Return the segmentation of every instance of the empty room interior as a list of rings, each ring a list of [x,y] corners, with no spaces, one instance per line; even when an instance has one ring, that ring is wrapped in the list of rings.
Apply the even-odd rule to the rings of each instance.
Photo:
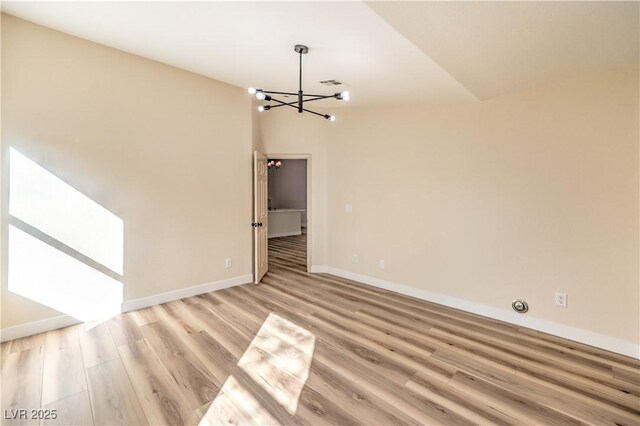
[[[1,424],[12,425],[569,425],[640,426],[640,1],[408,1],[192,1],[3,1],[1,20],[0,280],[1,284]]]

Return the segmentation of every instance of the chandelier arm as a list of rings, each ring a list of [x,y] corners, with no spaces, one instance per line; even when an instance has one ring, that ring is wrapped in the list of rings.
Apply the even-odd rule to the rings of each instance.
[[[279,108],[277,107],[288,106],[297,109],[297,105],[296,107],[297,102],[293,103],[283,103],[276,105],[274,105],[270,106],[270,109]]]
[[[335,96],[333,95],[328,95],[326,96],[320,96],[310,99],[304,99],[303,102],[308,102],[325,99],[331,98],[335,98]]]
[[[282,106],[289,106],[297,109],[298,107],[294,105],[298,105],[298,101],[290,102],[291,103],[284,102],[280,100],[273,98],[271,100],[280,104],[278,105],[271,106],[271,108],[274,108]]]
[[[297,102],[287,103],[274,98],[271,99],[271,100],[278,103],[278,105],[274,105],[269,108],[272,109],[279,107],[286,106],[296,109],[300,109],[298,108],[300,107],[296,106]],[[319,113],[305,108],[301,108],[303,112],[307,112],[324,118],[326,119],[330,117],[326,114]]]
[[[287,95],[292,96],[296,96],[299,94],[290,92],[284,92],[272,91],[262,90],[263,93],[268,94]],[[305,96],[307,96],[306,94]]]
[[[320,116],[324,118],[326,118],[325,115],[326,114],[322,114],[311,110],[305,109],[303,107],[303,111],[316,115]]]
[[[311,94],[306,94],[306,93],[302,95],[304,96],[315,97],[329,97],[327,98],[335,97],[335,94],[329,95]],[[266,91],[265,93],[267,93]]]
[[[271,101],[274,101],[280,104],[278,105],[271,106],[271,108],[273,108],[281,106],[292,106],[298,104],[298,101],[291,102],[287,103],[271,97]],[[312,101],[325,99],[328,98],[333,98],[333,96],[321,96],[323,97],[318,97],[316,98],[303,100],[303,103]]]

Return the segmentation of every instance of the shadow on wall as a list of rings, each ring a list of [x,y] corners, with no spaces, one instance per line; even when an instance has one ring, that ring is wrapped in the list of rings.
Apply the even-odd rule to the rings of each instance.
[[[124,225],[121,219],[13,148],[10,148],[8,266],[8,290],[80,320],[85,321],[108,318],[120,313],[123,299],[123,253]]]

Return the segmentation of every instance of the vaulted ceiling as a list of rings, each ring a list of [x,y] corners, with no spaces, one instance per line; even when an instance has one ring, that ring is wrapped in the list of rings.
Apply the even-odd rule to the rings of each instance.
[[[441,66],[468,90],[480,99],[486,99],[550,82],[569,78],[585,73],[603,71],[624,66],[639,60],[640,2],[545,1],[537,2],[453,2],[369,2],[368,5],[424,53]]]
[[[54,29],[242,87],[252,86],[287,91],[297,90],[298,59],[292,47],[299,43],[308,45],[311,51],[305,58],[304,78],[305,90],[323,93],[348,89],[352,94],[350,105],[362,106],[407,103],[443,103],[481,100],[585,73],[615,68],[639,62],[640,7],[636,2],[329,2],[18,2],[4,1],[2,11]],[[319,81],[328,79],[343,81],[345,86],[332,88],[321,85]]]

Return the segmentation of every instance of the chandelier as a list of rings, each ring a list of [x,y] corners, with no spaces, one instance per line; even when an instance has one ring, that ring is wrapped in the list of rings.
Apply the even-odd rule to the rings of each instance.
[[[295,45],[294,51],[299,54],[299,89],[297,93],[291,92],[279,92],[253,88],[248,89],[249,94],[255,95],[258,100],[269,102],[275,102],[275,104],[260,105],[257,109],[261,112],[270,110],[276,108],[286,106],[297,109],[298,113],[307,112],[324,118],[330,121],[335,121],[335,116],[328,114],[324,114],[314,111],[305,108],[305,103],[324,99],[333,98],[338,100],[349,101],[350,95],[348,91],[339,92],[331,95],[327,95],[307,94],[303,92],[302,83],[302,59],[303,55],[308,53],[309,47],[302,45]],[[298,99],[293,102],[287,102],[275,98],[271,95],[276,95],[294,96]]]
[[[281,160],[274,160],[270,159],[267,163],[268,168],[271,169],[271,168],[278,169],[282,166],[282,164]]]

